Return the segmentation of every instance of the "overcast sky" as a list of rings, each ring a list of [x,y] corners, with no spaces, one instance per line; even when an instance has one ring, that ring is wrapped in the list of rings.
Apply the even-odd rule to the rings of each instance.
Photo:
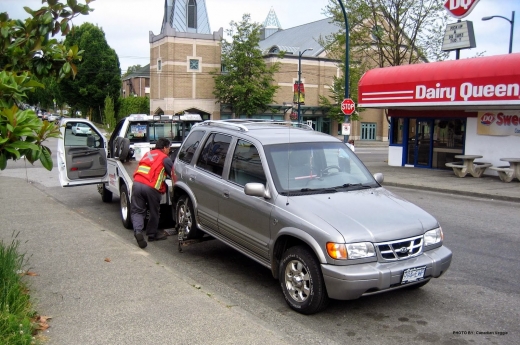
[[[91,3],[94,12],[87,16],[81,16],[74,20],[75,26],[85,22],[90,22],[99,26],[104,30],[108,44],[114,49],[118,55],[123,73],[129,66],[139,64],[143,66],[149,63],[149,32],[160,33],[164,9],[164,0],[96,0]],[[240,21],[244,13],[250,13],[253,21],[260,23],[264,21],[271,7],[273,7],[283,28],[289,28],[325,18],[322,12],[328,1],[324,0],[206,0],[211,30],[216,31],[221,27],[228,29],[230,20]],[[474,57],[478,52],[486,51],[484,55],[508,54],[510,23],[498,17],[488,21],[481,21],[483,16],[500,15],[511,19],[512,11],[516,11],[514,33],[513,52],[520,52],[520,0],[480,0],[469,16],[463,19],[473,21],[477,47],[473,49],[461,50],[460,58]],[[0,12],[8,12],[11,18],[25,18],[29,16],[23,9],[24,5],[33,9],[40,8],[42,0],[0,0]],[[455,59],[455,53],[451,52],[450,59]]]

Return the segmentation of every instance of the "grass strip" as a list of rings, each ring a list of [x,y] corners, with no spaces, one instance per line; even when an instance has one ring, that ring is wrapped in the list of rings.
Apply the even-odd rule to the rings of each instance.
[[[19,242],[15,237],[9,245],[0,240],[0,344],[5,345],[15,345],[36,344],[40,343],[37,337],[33,337],[36,333],[36,325],[32,320],[36,315],[32,308],[31,299],[26,285],[23,280],[26,271],[24,269],[26,262],[25,254],[19,254]]]

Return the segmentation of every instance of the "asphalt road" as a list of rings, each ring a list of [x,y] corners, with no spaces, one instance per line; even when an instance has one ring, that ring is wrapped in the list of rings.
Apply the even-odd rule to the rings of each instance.
[[[519,310],[520,274],[517,248],[520,243],[518,228],[518,204],[399,188],[388,188],[397,194],[417,204],[438,218],[445,231],[445,243],[454,253],[452,265],[445,275],[414,291],[401,290],[350,301],[334,301],[324,312],[311,316],[305,316],[295,313],[286,306],[279,286],[268,270],[217,241],[210,241],[186,247],[183,253],[178,252],[175,238],[153,244],[147,251],[153,261],[158,262],[201,285],[209,293],[231,302],[284,334],[293,342],[305,344],[388,344],[403,343],[426,344],[520,344]],[[64,206],[107,229],[117,236],[135,245],[133,234],[122,226],[119,215],[118,198],[109,204],[103,204],[95,186],[64,188],[58,186],[57,171],[49,172],[38,166],[26,168],[22,162],[9,162],[8,169],[0,173],[38,181],[35,186]],[[384,148],[361,148],[355,151],[363,161],[385,159]],[[507,334],[480,334],[476,332],[507,332]]]

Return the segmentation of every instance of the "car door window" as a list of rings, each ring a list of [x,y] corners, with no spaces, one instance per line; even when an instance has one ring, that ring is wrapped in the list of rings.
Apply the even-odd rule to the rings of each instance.
[[[238,140],[235,150],[233,154],[229,178],[229,180],[243,186],[248,183],[252,182],[261,183],[265,185],[266,179],[259,153],[257,149],[253,144],[243,140]]]
[[[78,122],[68,122],[66,125],[64,140],[64,145],[67,147],[75,147],[86,146],[92,148],[102,148],[102,141],[97,131],[92,128],[89,124]]]
[[[229,146],[231,141],[231,137],[229,136],[217,133],[211,133],[206,141],[202,151],[198,159],[197,163],[197,167],[198,167],[219,176],[222,176],[223,169]]]
[[[205,133],[204,131],[195,131],[190,134],[186,139],[184,143],[180,149],[178,154],[178,158],[182,161],[189,164],[191,161]]]

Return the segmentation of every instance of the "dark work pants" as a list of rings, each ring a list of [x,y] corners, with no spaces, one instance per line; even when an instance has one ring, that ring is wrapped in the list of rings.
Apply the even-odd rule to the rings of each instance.
[[[150,213],[146,229],[146,234],[149,236],[155,236],[158,230],[158,226],[160,211],[161,193],[153,188],[135,181],[132,188],[131,205],[131,218],[133,225],[134,233],[139,233],[143,231],[145,219],[148,209]]]

